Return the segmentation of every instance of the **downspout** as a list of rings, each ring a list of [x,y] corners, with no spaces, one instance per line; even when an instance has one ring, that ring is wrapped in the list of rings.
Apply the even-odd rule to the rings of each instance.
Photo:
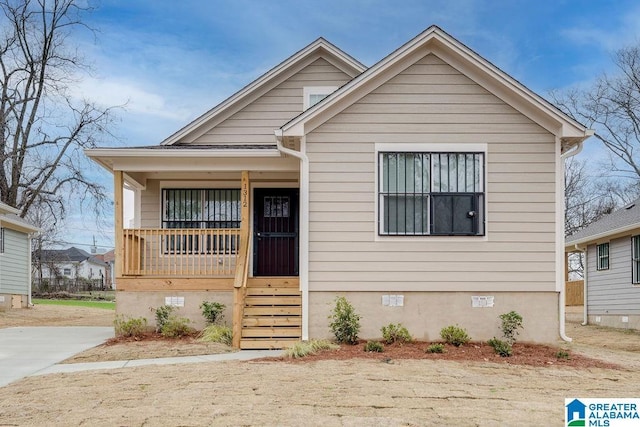
[[[284,154],[292,156],[300,160],[300,220],[299,224],[300,242],[300,259],[299,272],[300,288],[302,300],[302,340],[306,342],[309,338],[309,291],[308,287],[309,263],[309,165],[309,159],[306,153],[306,137],[302,136],[300,142],[300,152],[282,146],[282,129],[275,130],[277,147],[278,151]]]
[[[32,271],[33,267],[32,260],[32,252],[33,250],[32,245],[33,233],[28,233],[28,244],[29,248],[28,253],[28,302],[27,307],[33,307],[32,298]]]
[[[579,245],[575,243],[574,248],[584,254],[584,263],[585,261],[583,276],[583,322],[580,324],[585,327],[588,323],[587,293],[588,275],[588,245],[584,249],[580,249]]]
[[[560,288],[559,297],[559,333],[561,340],[571,343],[572,339],[566,335],[565,319],[566,317],[565,307],[566,301],[566,280]],[[576,147],[567,152],[561,154],[560,158],[561,160],[561,176],[564,176],[564,161],[568,158],[579,154],[583,148],[583,141],[579,141],[576,146]],[[589,137],[594,133],[588,129],[585,133],[585,137]],[[562,213],[565,209],[564,202],[564,196],[562,199]],[[563,279],[565,276],[563,273]]]

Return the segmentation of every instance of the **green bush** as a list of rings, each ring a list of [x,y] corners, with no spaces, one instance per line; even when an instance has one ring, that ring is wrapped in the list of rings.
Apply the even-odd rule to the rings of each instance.
[[[208,326],[201,332],[200,337],[201,341],[221,343],[229,346],[232,345],[233,333],[231,328],[224,325],[213,324]]]
[[[340,347],[325,340],[312,340],[310,341],[301,341],[297,342],[293,345],[285,350],[285,356],[292,358],[302,358],[315,353],[319,351],[326,350],[333,350]]]
[[[190,320],[186,318],[171,315],[164,323],[160,332],[164,337],[172,338],[176,338],[193,334],[195,330],[189,326]]]
[[[470,338],[467,333],[466,330],[457,326],[447,326],[440,331],[440,335],[443,340],[448,343],[458,347],[469,342]]]
[[[382,343],[377,341],[369,341],[365,344],[364,348],[364,352],[376,352],[380,353],[384,351],[384,347]]]
[[[518,329],[524,328],[522,324],[523,320],[522,316],[515,311],[511,311],[511,312],[500,315],[499,317],[501,320],[501,327],[504,339],[509,345],[513,345],[516,341],[516,336],[519,334]]]
[[[337,297],[335,301],[335,305],[329,318],[331,320],[330,327],[338,343],[357,344],[359,329],[360,331],[360,316],[356,313],[354,308],[345,297]]]
[[[494,350],[498,354],[502,357],[510,357],[512,354],[512,345],[506,341],[500,340],[494,337],[487,342]]]
[[[440,343],[436,343],[429,345],[426,350],[426,352],[431,353],[444,353],[445,349],[445,348],[444,344]]]
[[[220,303],[216,302],[203,301],[200,306],[202,314],[206,321],[210,324],[214,324],[221,321],[223,317],[222,313],[226,307],[225,305]]]
[[[410,342],[412,341],[412,338],[408,331],[406,327],[399,323],[395,324],[391,323],[391,324],[382,327],[381,330],[384,342],[390,344],[397,342],[401,343]]]
[[[162,333],[165,324],[166,324],[176,307],[168,305],[164,305],[151,310],[155,312],[156,326],[156,331]]]
[[[147,326],[147,322],[146,318],[141,317],[137,318],[131,318],[127,319],[123,316],[116,316],[114,321],[114,325],[115,335],[119,337],[139,337],[143,336],[146,331]]]
[[[559,350],[556,354],[556,358],[558,359],[569,360],[570,356],[569,352],[564,350]]]

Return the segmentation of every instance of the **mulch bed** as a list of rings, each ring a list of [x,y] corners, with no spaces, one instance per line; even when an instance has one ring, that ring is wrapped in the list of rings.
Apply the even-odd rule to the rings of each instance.
[[[429,353],[424,350],[432,343],[416,341],[402,344],[397,343],[385,345],[383,353],[364,352],[365,341],[362,341],[355,345],[342,344],[338,350],[327,350],[296,359],[285,357],[271,358],[269,359],[293,363],[305,363],[322,360],[370,359],[391,362],[395,359],[415,359],[483,362],[540,367],[553,367],[558,366],[580,368],[592,368],[623,369],[621,366],[586,357],[570,352],[568,358],[559,358],[558,353],[562,348],[535,344],[519,343],[514,344],[512,357],[502,357],[495,353],[494,349],[486,343],[480,342],[474,342],[457,347],[445,343],[445,353]]]

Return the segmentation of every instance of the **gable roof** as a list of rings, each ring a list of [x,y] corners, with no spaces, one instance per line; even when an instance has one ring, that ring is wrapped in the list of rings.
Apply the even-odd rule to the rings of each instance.
[[[311,59],[315,60],[318,55],[353,77],[366,70],[366,66],[321,37],[316,40],[255,80],[219,104],[164,140],[160,145],[172,145],[183,142],[187,139],[192,140],[211,127],[210,123],[218,117],[225,118],[239,110],[261,94],[274,87],[283,80],[295,69]]]
[[[503,100],[554,134],[562,137],[566,145],[572,145],[580,142],[592,135],[592,131],[563,113],[550,103],[535,93],[438,27],[432,26],[387,56],[316,105],[291,120],[275,131],[276,137],[291,136],[302,136],[317,126],[353,103],[383,82],[386,73],[394,67],[413,57],[422,57],[430,53],[435,53],[448,63]]]
[[[574,245],[587,243],[593,241],[640,228],[640,198],[624,207],[604,216],[597,221],[570,236],[565,239],[565,247],[574,246]]]
[[[100,265],[106,265],[106,263],[100,260],[83,250],[75,247],[70,247],[70,248],[59,250],[43,250],[39,252],[37,251],[35,256],[39,256],[42,262],[79,262],[88,261]]]

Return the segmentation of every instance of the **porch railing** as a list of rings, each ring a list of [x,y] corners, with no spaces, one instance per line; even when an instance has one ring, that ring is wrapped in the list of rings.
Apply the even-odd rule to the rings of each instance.
[[[240,246],[240,229],[124,229],[123,276],[224,276],[233,277],[235,273],[237,257]]]

